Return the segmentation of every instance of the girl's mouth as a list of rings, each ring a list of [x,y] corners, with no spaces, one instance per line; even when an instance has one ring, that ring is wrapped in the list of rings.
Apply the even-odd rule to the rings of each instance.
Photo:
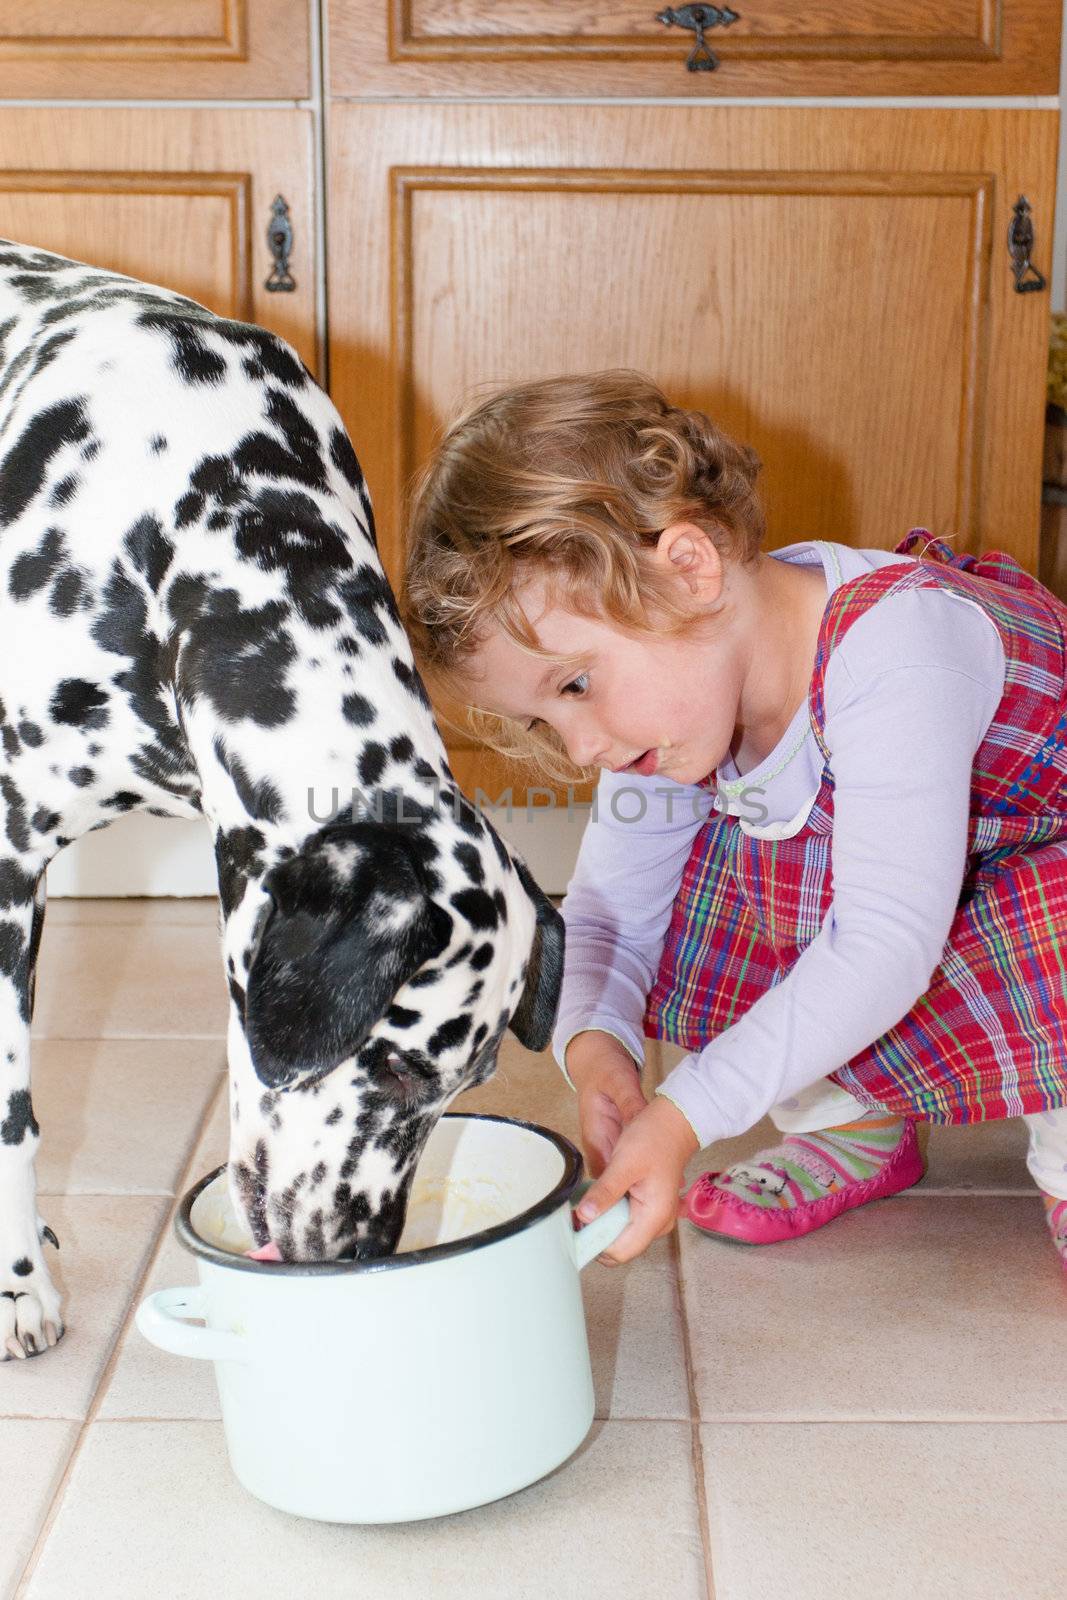
[[[658,766],[658,753],[656,749],[649,749],[641,757],[630,765],[626,770],[645,776],[653,776]]]

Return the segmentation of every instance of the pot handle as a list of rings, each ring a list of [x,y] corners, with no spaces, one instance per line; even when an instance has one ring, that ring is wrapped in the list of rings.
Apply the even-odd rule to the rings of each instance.
[[[582,1226],[574,1235],[575,1250],[577,1265],[580,1270],[616,1240],[630,1221],[630,1207],[628,1198],[624,1196],[606,1211],[589,1223]],[[585,1180],[577,1188],[572,1198],[572,1207],[576,1207],[592,1185],[592,1180]]]
[[[170,1353],[204,1359],[246,1362],[250,1359],[246,1339],[233,1332],[192,1326],[182,1318],[202,1318],[206,1314],[203,1286],[166,1288],[148,1295],[140,1304],[135,1315],[136,1325],[143,1336],[156,1346]]]

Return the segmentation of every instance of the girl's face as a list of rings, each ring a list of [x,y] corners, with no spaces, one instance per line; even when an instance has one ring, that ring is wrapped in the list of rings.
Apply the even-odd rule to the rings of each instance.
[[[676,528],[665,530],[654,558],[666,561],[692,606],[696,625],[680,637],[670,639],[651,634],[631,635],[607,622],[579,616],[549,599],[543,581],[534,579],[516,594],[542,647],[574,655],[573,663],[559,667],[523,652],[500,628],[490,632],[473,658],[463,684],[469,704],[528,725],[538,720],[556,730],[574,764],[621,770],[633,766],[645,776],[657,775],[688,784],[706,777],[726,756],[734,739],[749,654],[730,591],[734,568],[727,572],[713,544],[697,528],[680,523],[690,536],[675,538]],[[709,626],[700,623],[717,610]]]

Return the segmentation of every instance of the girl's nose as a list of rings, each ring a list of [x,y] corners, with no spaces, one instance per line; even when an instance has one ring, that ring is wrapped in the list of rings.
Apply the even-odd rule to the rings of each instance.
[[[604,758],[606,753],[602,738],[593,730],[588,731],[572,730],[565,739],[568,756],[577,766],[599,766],[604,764]]]

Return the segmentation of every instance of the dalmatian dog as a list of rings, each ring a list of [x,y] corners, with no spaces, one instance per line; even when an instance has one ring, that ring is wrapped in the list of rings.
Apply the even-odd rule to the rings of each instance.
[[[377,552],[371,505],[361,470],[336,410],[285,342],[257,327],[219,318],[181,295],[24,246],[0,242],[0,1359],[43,1354],[65,1332],[42,1247],[59,1242],[37,1210],[33,1166],[40,1135],[30,1096],[30,1028],[47,863],[66,843],[132,809],[208,820],[217,864],[222,955],[229,988],[230,1196],[262,1256],[291,1261],[372,1257],[396,1248],[417,1158],[442,1111],[460,1091],[491,1076],[506,1027],[534,1051],[549,1043],[562,973],[563,921],[484,817],[459,792]]]

